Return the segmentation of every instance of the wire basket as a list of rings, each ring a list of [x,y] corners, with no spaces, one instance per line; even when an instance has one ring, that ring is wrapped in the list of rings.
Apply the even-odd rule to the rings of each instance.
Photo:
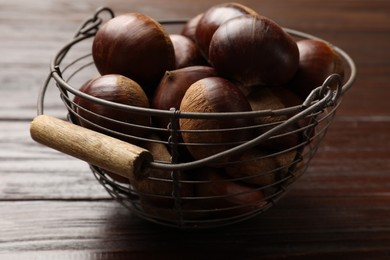
[[[148,132],[148,135],[137,136],[115,131],[89,121],[98,132],[121,139],[125,138],[136,145],[144,148],[153,155],[153,160],[148,160],[140,167],[149,174],[141,179],[127,179],[97,165],[93,162],[87,161],[95,177],[111,196],[138,215],[147,220],[164,225],[188,229],[217,227],[231,224],[251,218],[268,209],[290,190],[292,184],[305,172],[316,152],[341,102],[342,96],[351,86],[355,78],[356,70],[353,60],[341,49],[334,47],[343,60],[346,71],[344,83],[338,74],[330,75],[324,83],[313,91],[302,104],[284,109],[246,112],[218,113],[185,113],[175,109],[169,110],[161,110],[129,106],[98,99],[80,92],[79,87],[97,73],[93,62],[90,48],[93,37],[103,22],[103,16],[108,15],[108,20],[115,15],[110,8],[99,8],[93,16],[82,24],[72,40],[64,46],[55,56],[51,64],[51,71],[40,93],[38,103],[38,115],[44,115],[44,99],[49,87],[56,86],[67,111],[67,119],[75,125],[88,119],[75,111],[79,108],[73,99],[78,96],[99,104],[128,112],[153,118],[160,117],[169,121],[166,127],[147,126],[115,121],[114,119],[104,118],[118,124]],[[215,143],[185,143],[180,137],[184,131],[179,129],[179,121],[185,118],[204,120],[234,120],[238,118],[256,119],[260,123],[239,127],[226,127],[225,129],[188,131],[189,133],[210,135],[210,139],[218,132],[228,132],[239,135],[248,130],[263,129],[257,134],[246,139],[233,142]],[[188,156],[188,146],[198,150],[204,148],[218,151],[208,156],[196,160]],[[311,35],[290,29],[283,29],[297,39],[320,39]],[[183,25],[187,20],[159,21],[169,29]],[[277,149],[272,148],[275,143],[284,144]],[[276,118],[270,121],[258,120],[264,118]],[[116,145],[111,151],[116,151]],[[330,85],[338,87],[332,89]]]

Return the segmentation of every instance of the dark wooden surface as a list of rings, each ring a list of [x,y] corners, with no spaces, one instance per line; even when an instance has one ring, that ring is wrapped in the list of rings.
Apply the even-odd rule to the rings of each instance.
[[[159,19],[189,18],[221,0],[142,1],[133,0],[119,1],[86,0],[82,1],[48,0],[33,1],[19,0],[7,1],[1,0],[0,6],[0,259],[188,259],[192,258],[235,259],[289,258],[330,259],[390,259],[390,8],[390,2],[386,0],[270,1],[241,1],[264,15],[272,18],[283,26],[311,33],[328,40],[347,51],[355,61],[358,69],[358,79],[345,97],[334,121],[306,175],[299,180],[289,194],[268,211],[251,220],[228,227],[194,232],[181,231],[149,223],[133,215],[112,199],[96,181],[85,163],[35,143],[30,138],[28,130],[30,122],[35,115],[38,91],[47,73],[50,60],[58,49],[71,38],[81,22],[102,5],[110,6],[116,13],[139,11]],[[57,115],[62,115],[61,102],[56,93],[49,93],[47,107]]]

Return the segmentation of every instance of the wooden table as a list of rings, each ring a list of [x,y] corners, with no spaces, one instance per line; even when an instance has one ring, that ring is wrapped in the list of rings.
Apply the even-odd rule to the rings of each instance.
[[[0,5],[0,259],[152,259],[187,259],[192,258],[235,259],[292,258],[328,259],[332,258],[363,259],[390,259],[390,51],[390,2],[386,0],[270,1],[241,1],[260,13],[273,19],[283,26],[311,33],[330,41],[348,52],[355,61],[358,69],[358,79],[345,97],[333,123],[306,175],[301,178],[290,192],[271,209],[252,219],[229,227],[189,232],[152,224],[137,217],[112,199],[93,177],[86,163],[32,142],[28,131],[30,122],[36,114],[37,93],[49,71],[49,62],[57,50],[71,38],[81,22],[102,5],[110,6],[116,13],[131,11],[143,12],[157,19],[188,18],[194,16],[213,4],[224,2],[215,0],[119,1],[86,0],[82,1],[48,0],[33,1],[19,0],[8,1],[2,0]],[[58,94],[51,93],[45,106],[56,115],[64,115]]]

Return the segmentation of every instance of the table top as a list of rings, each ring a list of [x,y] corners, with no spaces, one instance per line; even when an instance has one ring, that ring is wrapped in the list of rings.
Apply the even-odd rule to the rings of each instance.
[[[287,195],[267,211],[249,220],[223,228],[191,231],[183,231],[150,223],[136,216],[112,199],[91,173],[86,163],[31,141],[29,130],[30,122],[35,117],[38,93],[48,73],[51,59],[61,46],[71,38],[78,26],[100,6],[109,6],[117,13],[132,11],[142,12],[159,20],[192,17],[214,4],[224,2],[215,0],[152,1],[120,0],[116,1],[86,0],[82,1],[44,0],[37,1],[15,0],[0,2],[0,231],[0,259],[56,259],[186,259],[203,257],[252,259],[267,258],[317,258],[345,257],[352,259],[390,259],[390,73],[390,1],[339,0],[317,1],[307,0],[255,1],[240,1],[284,26],[316,35],[345,50],[356,62],[358,74],[356,81],[346,95],[328,132],[305,175],[297,181]],[[46,107],[56,115],[63,115],[63,106],[57,93],[51,93],[46,101]]]

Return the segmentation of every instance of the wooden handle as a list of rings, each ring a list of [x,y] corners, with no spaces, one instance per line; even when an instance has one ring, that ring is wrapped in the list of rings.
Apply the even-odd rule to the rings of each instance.
[[[69,122],[45,115],[40,115],[33,120],[30,127],[30,133],[33,140],[49,147],[87,162],[91,164],[111,171],[117,174],[128,178],[131,183],[135,179],[146,177],[148,170],[145,164],[153,160],[152,154],[147,150],[120,140],[102,134],[73,124]]]

